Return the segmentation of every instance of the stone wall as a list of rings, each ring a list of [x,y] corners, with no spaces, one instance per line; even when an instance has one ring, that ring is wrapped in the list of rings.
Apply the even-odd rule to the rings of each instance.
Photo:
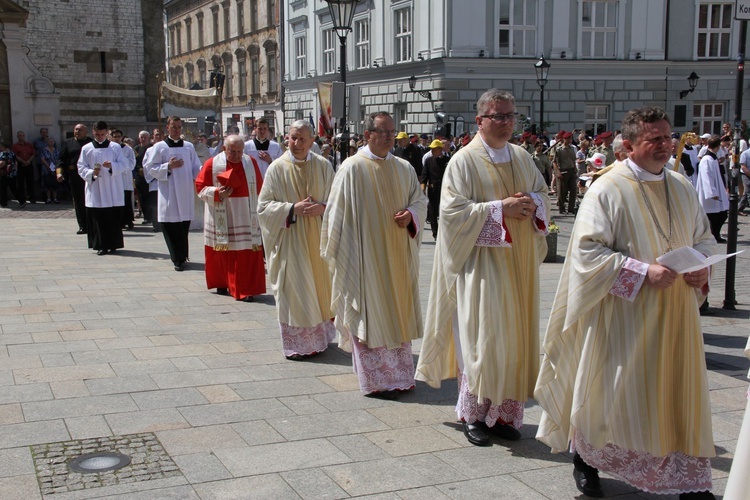
[[[63,0],[52,2],[37,0],[26,0],[18,3],[31,12],[26,26],[25,45],[28,49],[28,58],[53,85],[60,102],[60,124],[62,136],[71,131],[73,124],[80,122],[88,124],[100,119],[123,129],[128,136],[134,134],[156,115],[155,104],[156,92],[155,75],[150,74],[163,66],[164,47],[161,16],[161,3],[147,0],[121,0],[117,2],[105,2],[89,0]],[[142,10],[142,4],[147,6],[147,10]]]

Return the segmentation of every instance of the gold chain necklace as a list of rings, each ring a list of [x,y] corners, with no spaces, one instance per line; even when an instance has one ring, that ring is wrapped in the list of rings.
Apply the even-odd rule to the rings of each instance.
[[[652,205],[646,193],[641,180],[633,168],[628,163],[628,167],[634,175],[647,208],[659,234],[666,243],[667,245],[667,252],[672,251],[671,241],[673,228],[672,221],[672,216],[669,193],[667,172],[663,170],[664,176],[664,181],[668,219],[668,235],[665,233],[658,220]]]

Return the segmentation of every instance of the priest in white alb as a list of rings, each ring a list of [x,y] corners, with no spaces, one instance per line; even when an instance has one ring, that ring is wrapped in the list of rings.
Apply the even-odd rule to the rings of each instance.
[[[93,126],[94,140],[82,147],[77,166],[78,174],[85,182],[85,200],[87,219],[88,246],[101,256],[124,247],[123,235],[120,220],[125,201],[124,200],[123,175],[128,168],[128,164],[122,153],[121,146],[107,139],[108,131],[106,121],[97,121]]]
[[[154,145],[151,151],[148,164],[144,164],[144,173],[149,177],[158,180],[158,220],[162,225],[162,229],[175,271],[183,271],[189,256],[188,238],[190,223],[195,214],[195,202],[194,181],[200,170],[201,165],[192,143],[182,140],[182,123],[179,117],[173,116],[168,119],[167,128],[168,136],[165,140]]]
[[[334,178],[334,170],[326,159],[311,152],[315,130],[307,120],[296,120],[289,129],[289,150],[268,167],[259,198],[258,212],[263,233],[264,248],[268,267],[268,279],[276,300],[283,352],[287,359],[299,361],[324,351],[335,338],[335,329],[331,307],[331,278],[328,265],[320,255],[320,242],[322,218]]]
[[[376,112],[367,117],[364,128],[367,145],[343,162],[334,179],[323,221],[321,241],[321,255],[329,262],[332,272],[332,304],[336,327],[340,335],[340,347],[353,353],[354,369],[358,376],[361,391],[371,397],[394,399],[402,392],[415,387],[411,341],[422,336],[422,321],[418,281],[421,232],[426,218],[427,200],[421,190],[415,171],[409,163],[391,154],[396,133],[394,121],[387,112]]]
[[[417,379],[439,388],[442,379],[458,377],[459,391],[456,412],[468,441],[477,446],[490,445],[490,433],[511,441],[519,439],[526,401],[531,397],[539,366],[539,267],[547,250],[548,207],[547,186],[532,158],[523,148],[509,143],[516,125],[514,97],[506,91],[490,89],[478,100],[476,122],[479,130],[474,139],[451,159],[443,178],[440,208],[440,228],[437,239],[426,321],[425,335],[417,368]]]
[[[245,153],[256,160],[262,176],[265,177],[266,172],[270,164],[281,156],[283,152],[280,145],[276,141],[272,140],[269,121],[265,117],[261,117],[256,122],[256,126],[254,130],[255,136],[246,142],[244,149]]]
[[[582,201],[576,219],[543,344],[544,356],[534,395],[544,411],[536,437],[557,452],[574,451],[574,476],[578,490],[589,496],[604,496],[597,473],[604,471],[641,490],[661,494],[679,494],[681,499],[713,499],[710,457],[714,456],[710,405],[699,306],[708,290],[708,269],[679,274],[655,261],[662,254],[686,246],[708,255],[715,253],[715,245],[705,213],[689,180],[665,166],[671,155],[671,127],[665,110],[646,107],[628,112],[622,122],[622,136],[629,158],[594,183]]]

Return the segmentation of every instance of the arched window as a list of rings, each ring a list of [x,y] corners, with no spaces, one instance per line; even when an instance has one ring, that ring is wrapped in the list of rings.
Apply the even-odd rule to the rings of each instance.
[[[243,98],[247,96],[247,73],[246,52],[242,48],[235,50],[235,56],[237,60],[237,64],[238,86],[237,88],[239,97]]]
[[[267,40],[264,44],[264,48],[266,53],[267,85],[267,89],[266,91],[269,95],[278,92],[278,67],[277,63],[278,47],[277,43],[273,40]]]

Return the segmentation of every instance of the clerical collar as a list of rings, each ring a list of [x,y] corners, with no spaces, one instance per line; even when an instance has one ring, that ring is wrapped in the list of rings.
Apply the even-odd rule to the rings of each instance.
[[[288,152],[289,158],[292,163],[301,163],[305,162],[310,161],[311,157],[311,152],[307,151],[309,152],[304,160],[300,160],[294,157],[292,153],[291,148]]]
[[[659,174],[654,174],[642,168],[636,164],[630,159],[626,159],[626,163],[631,167],[633,171],[640,180],[648,182],[651,181],[659,181],[664,179],[664,167]]]
[[[481,133],[477,135],[479,135],[480,139],[488,154],[490,158],[493,163],[506,163],[511,161],[510,152],[507,144],[501,148],[494,148],[488,145],[485,141]]]
[[[126,145],[124,142],[122,143],[120,143],[121,148],[124,148]]]
[[[257,151],[265,151],[269,149],[270,142],[268,139],[262,140],[262,141],[257,138],[253,139]]]
[[[175,147],[175,148],[180,147],[184,147],[184,143],[183,139],[180,139],[176,141],[172,139],[168,137],[164,140],[166,143],[170,148]]]
[[[706,155],[711,157],[715,160],[718,160],[717,154],[712,151],[708,150],[706,153]]]
[[[385,157],[380,157],[376,155],[370,150],[369,145],[365,145],[361,150],[366,156],[373,160],[387,160],[392,158],[393,156],[389,151]]]
[[[108,148],[110,144],[110,140],[106,139],[102,142],[99,142],[94,139],[92,142],[93,142],[94,146],[94,148]]]

